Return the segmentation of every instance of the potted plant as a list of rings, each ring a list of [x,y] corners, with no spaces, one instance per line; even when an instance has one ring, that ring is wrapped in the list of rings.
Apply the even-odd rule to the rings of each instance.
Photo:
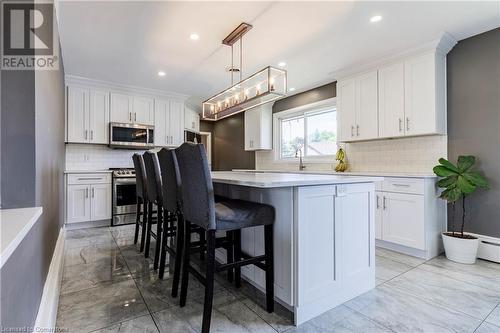
[[[464,233],[464,229],[466,216],[466,198],[474,192],[478,188],[488,189],[489,187],[485,178],[477,171],[473,169],[475,162],[475,156],[458,156],[457,166],[443,158],[439,159],[439,164],[433,168],[434,173],[441,178],[437,183],[437,186],[444,189],[439,197],[452,205],[452,231],[442,233],[446,257],[450,260],[461,263],[468,264],[474,264],[477,256],[477,252],[479,244],[477,237]],[[462,200],[462,209],[461,226],[459,232],[455,231],[455,207],[458,200]]]

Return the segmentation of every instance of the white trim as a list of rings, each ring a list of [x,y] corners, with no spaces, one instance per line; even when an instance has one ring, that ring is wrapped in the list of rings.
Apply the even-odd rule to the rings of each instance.
[[[43,292],[34,327],[35,332],[53,332],[55,328],[56,323],[59,298],[63,267],[63,259],[65,236],[65,229],[61,227],[48,272],[44,285]]]
[[[97,88],[101,88],[113,92],[117,92],[129,94],[136,94],[155,98],[159,98],[176,99],[181,101],[185,101],[189,96],[183,94],[172,92],[155,89],[122,84],[111,82],[77,76],[73,75],[65,75],[65,81],[66,85],[76,85],[91,86]]]
[[[338,98],[334,97],[303,105],[290,109],[279,112],[273,114],[273,143],[274,151],[273,162],[279,164],[287,164],[296,162],[296,158],[281,159],[280,146],[281,134],[280,121],[283,119],[295,116],[305,115],[308,113],[313,113],[325,111],[330,108],[336,107]],[[329,155],[325,156],[303,156],[304,163],[328,163],[333,161],[333,155]],[[305,137],[308,133],[304,133]]]
[[[209,165],[211,165],[211,149],[212,151],[211,142],[211,132],[206,132],[200,131],[199,134],[207,137],[207,143],[208,143],[206,148],[207,152],[207,157]]]

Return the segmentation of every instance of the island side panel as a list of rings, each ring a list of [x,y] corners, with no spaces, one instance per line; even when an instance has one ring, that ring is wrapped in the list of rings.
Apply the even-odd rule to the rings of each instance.
[[[261,188],[215,183],[214,188],[215,194],[235,199],[239,199],[268,204],[275,208],[276,216],[274,227],[274,262],[275,298],[282,304],[291,309],[293,305],[293,260],[292,256],[293,250],[293,187],[267,188]],[[264,254],[264,227],[256,227],[254,228],[247,228],[242,230],[242,251],[252,256]],[[242,276],[248,281],[259,289],[265,292],[265,272],[251,264],[242,268]],[[225,262],[226,258],[226,253],[224,249],[217,249],[216,257],[218,261]]]
[[[375,287],[374,238],[374,184],[362,184],[330,185],[297,187],[294,194],[295,206],[294,232],[295,238],[295,291],[294,310],[295,324],[298,325],[319,315]]]

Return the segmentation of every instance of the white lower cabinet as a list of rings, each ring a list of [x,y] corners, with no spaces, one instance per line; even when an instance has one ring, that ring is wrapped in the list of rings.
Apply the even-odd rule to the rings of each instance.
[[[111,219],[112,214],[111,203],[111,179],[109,174],[68,174],[66,178],[66,223],[76,223]]]
[[[376,193],[375,234],[378,246],[415,256],[427,259],[434,257],[440,253],[442,249],[440,233],[446,230],[446,205],[438,198],[435,187],[435,178],[386,178]]]

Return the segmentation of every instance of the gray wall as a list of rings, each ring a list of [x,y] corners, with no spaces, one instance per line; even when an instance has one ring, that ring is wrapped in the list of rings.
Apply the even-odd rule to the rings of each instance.
[[[336,81],[328,84],[288,97],[280,100],[276,101],[273,106],[273,113],[279,112],[300,106],[320,101],[326,99],[336,97]]]
[[[6,71],[2,73],[2,148],[1,187],[3,208],[25,206],[42,206],[44,211],[38,222],[27,235],[0,271],[0,327],[30,327],[34,325],[48,271],[59,231],[63,222],[63,204],[64,132],[64,72],[61,59],[61,71],[11,72]]]
[[[448,106],[448,152],[450,160],[455,161],[459,155],[471,154],[476,156],[478,161],[478,168],[487,176],[492,190],[486,191],[481,190],[470,197],[467,206],[469,213],[466,224],[466,229],[471,232],[496,237],[500,237],[499,205],[500,201],[500,28],[460,41],[448,55],[447,60]]]

